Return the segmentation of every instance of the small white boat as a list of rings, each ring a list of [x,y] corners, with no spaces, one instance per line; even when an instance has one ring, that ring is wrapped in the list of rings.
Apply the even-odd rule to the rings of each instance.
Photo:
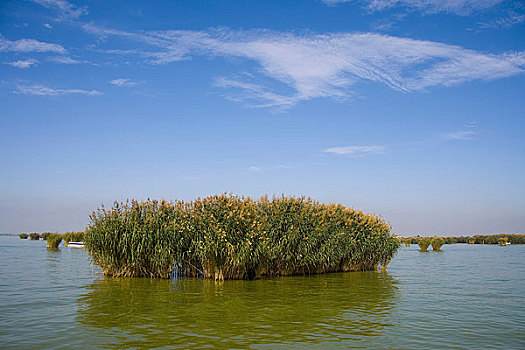
[[[70,242],[66,245],[69,247],[74,248],[83,248],[84,246],[83,242]]]

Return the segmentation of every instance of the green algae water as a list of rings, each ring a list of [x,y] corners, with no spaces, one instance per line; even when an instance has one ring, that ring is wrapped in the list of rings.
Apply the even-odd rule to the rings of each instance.
[[[43,241],[20,240],[16,237],[0,236],[0,349],[108,349],[177,348],[324,349],[366,348],[371,349],[525,349],[525,246],[445,245],[442,252],[420,253],[417,246],[402,247],[385,272],[340,273],[249,281],[226,281],[218,283],[200,279],[153,280],[142,278],[106,278],[92,265],[85,250],[62,247],[57,251],[47,250]]]

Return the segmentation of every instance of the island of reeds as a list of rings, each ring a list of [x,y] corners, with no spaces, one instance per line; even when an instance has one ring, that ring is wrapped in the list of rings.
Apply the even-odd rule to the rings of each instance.
[[[477,244],[491,244],[495,245],[497,244],[502,245],[513,244],[525,244],[525,235],[521,234],[493,234],[489,235],[459,236],[418,237],[399,237],[400,243],[404,243],[407,247],[413,244],[418,244],[422,251],[427,251],[428,246],[432,245],[438,252],[443,244],[456,244],[460,243]]]
[[[378,269],[386,267],[399,246],[399,241],[391,232],[390,226],[381,218],[337,204],[323,204],[306,197],[263,197],[257,200],[249,198],[223,194],[187,202],[179,201],[170,202],[161,200],[115,202],[112,208],[100,208],[92,214],[83,239],[85,247],[95,263],[109,276],[136,276],[169,278],[174,275],[192,277],[200,276],[217,280],[230,279],[250,279],[267,277]]]

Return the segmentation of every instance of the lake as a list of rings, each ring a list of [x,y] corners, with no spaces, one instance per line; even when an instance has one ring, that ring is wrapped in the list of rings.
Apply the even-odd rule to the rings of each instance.
[[[219,282],[197,279],[153,280],[142,278],[105,278],[98,269],[92,266],[85,250],[61,246],[60,251],[47,251],[44,241],[29,241],[10,236],[0,236],[0,348],[17,349],[84,349],[107,348],[111,349],[166,348],[337,349],[358,348],[381,349],[525,349],[525,245],[500,246],[455,244],[444,246],[442,252],[419,253],[417,246],[402,247],[390,264],[387,272],[360,272],[277,278],[264,280]]]

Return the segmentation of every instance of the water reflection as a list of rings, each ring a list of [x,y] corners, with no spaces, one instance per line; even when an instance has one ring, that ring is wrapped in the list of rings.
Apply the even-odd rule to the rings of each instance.
[[[193,348],[205,346],[262,348],[264,344],[299,346],[301,342],[308,341],[310,346],[325,347],[327,343],[349,346],[381,335],[385,329],[391,327],[389,314],[396,301],[396,283],[387,273],[357,272],[301,277],[289,277],[269,280],[216,282],[207,280],[194,279],[166,280],[105,278],[88,286],[86,294],[78,300],[79,308],[77,321],[104,334],[97,346],[107,348],[127,348],[132,347],[147,348],[163,346]]]

